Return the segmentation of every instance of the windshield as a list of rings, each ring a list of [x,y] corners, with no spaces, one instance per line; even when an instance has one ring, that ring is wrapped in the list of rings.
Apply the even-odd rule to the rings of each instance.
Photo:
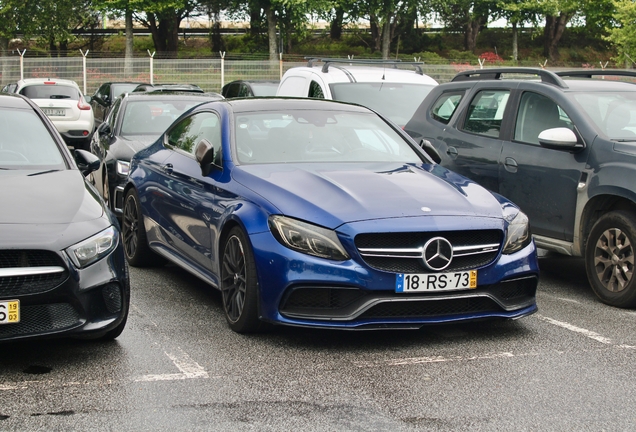
[[[622,92],[618,93],[608,92],[591,92],[589,93],[571,93],[569,96],[574,98],[591,118],[599,130],[607,135],[610,139],[617,140],[625,140],[636,141],[636,92]]]
[[[113,95],[113,99],[117,99],[116,98],[124,93],[131,92],[137,87],[140,85],[137,83],[118,83],[116,84],[111,84],[111,91]]]
[[[423,84],[385,83],[375,83],[339,83],[330,85],[332,95],[334,100],[356,103],[372,109],[384,115],[402,127],[409,121],[423,100],[434,86]]]
[[[138,101],[131,101],[126,105],[121,132],[121,136],[141,135],[159,137],[172,123],[176,119],[184,112],[190,108],[204,101],[204,100],[185,101],[171,100],[167,97],[165,101],[150,100]]]
[[[50,85],[44,84],[40,85],[29,85],[20,90],[20,94],[25,96],[30,99],[66,99],[79,100],[80,94],[78,90],[71,86],[48,84]]]
[[[18,110],[0,109],[0,169],[65,169],[65,163],[59,148],[40,118],[32,110]]]
[[[277,92],[278,87],[278,83],[251,83],[251,86],[254,96],[275,96]]]
[[[235,142],[239,162],[247,164],[301,162],[378,162],[376,161],[411,163],[419,163],[423,161],[408,142],[378,116],[372,113],[361,113],[311,110],[288,110],[290,111],[243,113],[236,118],[235,131],[236,137]]]

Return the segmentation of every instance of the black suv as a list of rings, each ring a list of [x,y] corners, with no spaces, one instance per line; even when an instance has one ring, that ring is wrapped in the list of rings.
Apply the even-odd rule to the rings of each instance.
[[[636,285],[634,273],[634,253],[636,246],[636,84],[620,80],[636,77],[634,71],[582,70],[562,72],[525,68],[498,68],[460,72],[452,81],[433,88],[404,129],[425,148],[431,146],[438,151],[441,164],[512,200],[528,215],[536,244],[541,248],[573,256],[584,256],[588,278],[595,293],[605,303],[621,307],[636,307]]]

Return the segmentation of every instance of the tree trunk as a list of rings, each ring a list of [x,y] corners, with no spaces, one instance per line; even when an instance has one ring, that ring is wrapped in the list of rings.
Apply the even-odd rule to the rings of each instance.
[[[381,51],[382,47],[381,34],[381,29],[378,24],[376,15],[371,15],[370,24],[370,30],[372,35],[373,43],[372,48],[374,52]]]
[[[9,44],[9,39],[5,37],[0,37],[0,56],[2,63],[1,76],[2,82],[6,83],[13,79],[11,76],[8,54]]]
[[[250,35],[254,38],[258,38],[261,33],[261,10],[260,6],[256,5],[250,5],[249,16],[250,14]]]
[[[518,33],[517,22],[512,22],[512,46],[513,60],[516,62],[518,59]]]
[[[277,51],[277,26],[276,17],[273,10],[272,11],[271,5],[268,5],[264,8],[268,24],[269,55],[270,60],[278,60]]]
[[[382,36],[382,58],[386,60],[389,58],[390,51],[391,35],[391,26],[390,17],[388,17],[383,25]]]
[[[133,12],[131,9],[127,8],[125,12],[125,58],[124,73],[127,79],[131,78],[133,74]]]
[[[331,40],[340,40],[342,35],[344,11],[341,7],[337,7],[335,12],[336,12],[335,19],[331,22],[330,29],[330,36]]]
[[[213,11],[213,16],[214,22],[212,26],[211,32],[212,50],[213,53],[221,52],[225,50],[224,42],[221,35],[220,11],[217,10]]]
[[[567,24],[573,15],[562,13],[557,16],[546,16],[546,24],[544,30],[544,55],[550,60],[556,60],[560,57],[558,50],[558,44],[562,36]]]
[[[485,21],[483,17],[477,17],[469,20],[465,27],[465,36],[464,40],[465,50],[469,51],[474,53],[476,49],[476,44],[477,38],[479,33],[482,28]]]

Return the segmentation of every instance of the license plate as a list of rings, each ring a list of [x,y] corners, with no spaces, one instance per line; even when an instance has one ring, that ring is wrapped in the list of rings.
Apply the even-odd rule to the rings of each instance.
[[[20,320],[20,315],[19,300],[12,300],[8,301],[0,301],[0,324],[7,324],[18,323]]]
[[[48,116],[65,116],[66,109],[57,109],[43,108],[43,112]]]
[[[442,291],[473,289],[477,288],[477,270],[466,271],[466,272],[421,274],[397,274],[396,281],[395,292],[400,293]]]

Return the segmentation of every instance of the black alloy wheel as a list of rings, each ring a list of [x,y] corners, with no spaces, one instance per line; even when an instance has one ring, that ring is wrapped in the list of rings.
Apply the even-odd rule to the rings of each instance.
[[[260,326],[257,309],[258,291],[256,269],[252,252],[246,236],[240,228],[234,226],[228,234],[222,250],[221,275],[221,288],[226,319],[231,329],[239,333],[246,333],[259,330]]]
[[[153,257],[153,252],[149,248],[148,244],[137,193],[135,189],[131,188],[127,193],[125,198],[122,219],[122,238],[126,258],[130,265],[137,267],[142,267],[150,265]]]
[[[634,273],[636,238],[635,214],[627,211],[613,211],[602,216],[593,227],[587,241],[585,258],[587,275],[595,294],[606,304],[623,308],[636,306],[636,279]]]

